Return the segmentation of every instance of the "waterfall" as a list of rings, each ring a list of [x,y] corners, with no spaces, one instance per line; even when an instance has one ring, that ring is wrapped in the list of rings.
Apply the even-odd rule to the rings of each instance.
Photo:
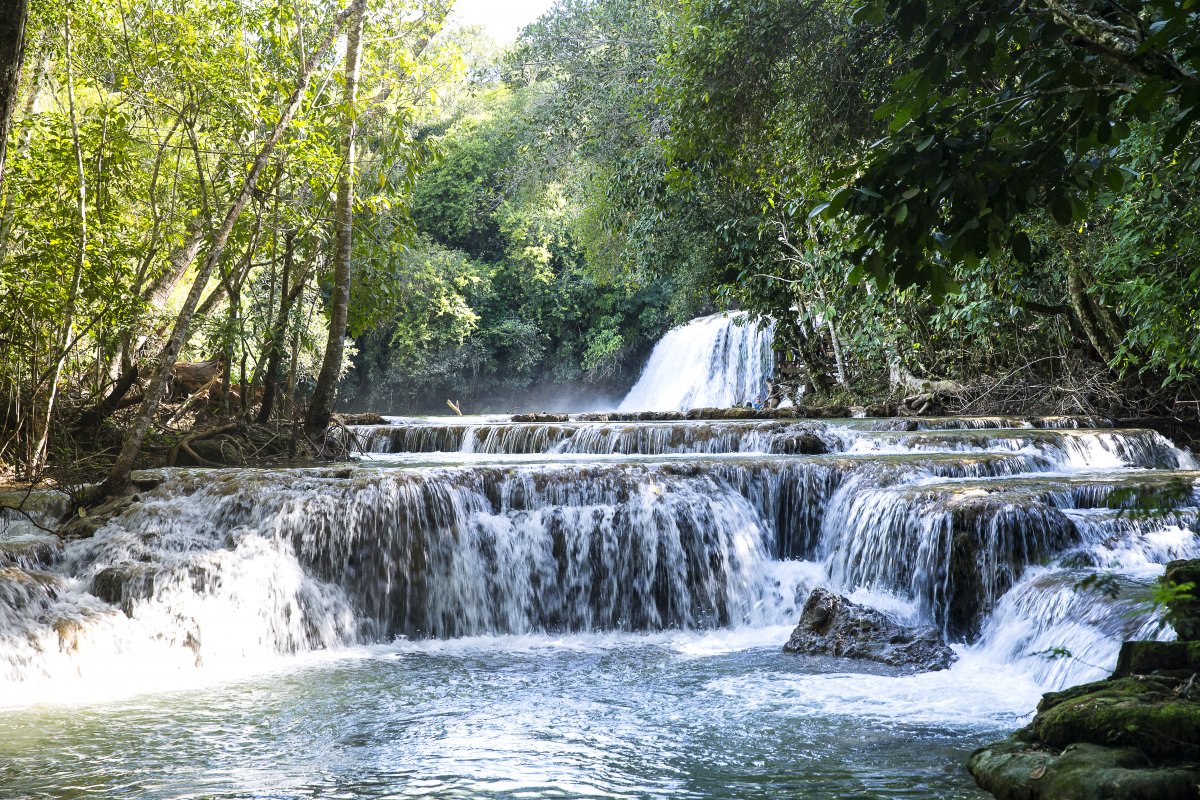
[[[309,653],[393,640],[493,635],[611,633],[793,625],[808,591],[819,584],[867,600],[909,621],[935,625],[953,642],[1058,686],[1111,665],[1122,636],[1169,636],[1141,599],[1167,559],[1200,556],[1200,476],[1193,458],[1155,432],[1081,427],[1079,420],[976,420],[923,420],[899,431],[887,420],[515,424],[484,420],[411,422],[374,429],[371,454],[358,466],[287,470],[169,470],[91,538],[61,543],[21,515],[0,515],[0,688],[15,698],[30,686],[122,676],[141,684]],[[1129,590],[1117,600],[1074,588],[1082,576],[1109,571]],[[63,511],[61,500],[48,499],[33,518],[48,522]],[[1045,659],[1066,647],[1071,659]]]
[[[718,314],[696,319],[683,326],[670,330],[655,347],[639,379],[618,407],[623,411],[678,411],[701,407],[731,407],[753,401],[765,392],[765,383],[773,369],[773,326],[762,327],[751,322],[743,315]]]

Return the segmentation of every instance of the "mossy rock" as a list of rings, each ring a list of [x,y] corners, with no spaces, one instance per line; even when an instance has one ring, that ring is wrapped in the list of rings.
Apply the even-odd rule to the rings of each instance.
[[[1060,750],[1044,748],[1024,740],[1019,734],[1005,741],[981,748],[973,753],[967,766],[979,786],[1001,800],[1196,800],[1200,773],[1195,765],[1153,766],[1137,749],[1105,746],[1086,743],[1073,744]]]
[[[1063,692],[1045,694],[1031,727],[1040,741],[1052,748],[1063,748],[1070,744],[1085,743],[1114,747],[1134,747],[1154,759],[1169,760],[1200,759],[1200,701],[1186,698],[1176,692],[1184,681],[1167,678],[1147,678],[1125,677],[1077,686]]]
[[[1162,580],[1164,584],[1192,584],[1193,588],[1186,596],[1177,598],[1167,604],[1167,618],[1181,640],[1200,640],[1200,559],[1171,561],[1167,565]]]
[[[736,407],[734,408],[698,408],[690,410],[685,414],[685,418],[691,420],[739,420],[765,418],[769,418],[769,416],[761,414],[756,409],[745,407]]]
[[[345,425],[374,426],[386,425],[390,423],[383,415],[377,412],[362,412],[358,413],[338,414],[334,417]]]
[[[1126,641],[1122,645],[1113,677],[1178,672],[1184,677],[1200,671],[1200,641]]]
[[[60,528],[59,535],[67,541],[92,537],[99,529],[115,518],[122,514],[137,502],[139,498],[135,495],[119,495],[108,499],[98,506],[74,516]]]

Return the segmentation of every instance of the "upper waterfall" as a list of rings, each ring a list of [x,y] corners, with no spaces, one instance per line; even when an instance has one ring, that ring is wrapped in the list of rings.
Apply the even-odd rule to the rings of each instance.
[[[772,348],[773,326],[756,324],[743,315],[722,313],[695,319],[685,325],[670,330],[655,347],[639,379],[618,407],[623,411],[683,411],[700,407],[731,407],[754,400],[765,391],[765,381],[771,374],[773,366]]]

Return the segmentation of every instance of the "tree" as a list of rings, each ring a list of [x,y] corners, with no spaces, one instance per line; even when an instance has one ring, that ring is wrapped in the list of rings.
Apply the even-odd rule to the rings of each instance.
[[[24,53],[25,30],[28,16],[28,0],[10,0],[0,12],[0,192],[3,188],[8,136],[19,93],[21,70]]]
[[[268,165],[271,155],[290,125],[298,110],[312,76],[330,49],[340,28],[348,18],[361,13],[366,0],[353,0],[349,7],[335,18],[324,38],[303,65],[292,91],[242,182],[240,190],[225,214],[219,228],[212,233],[207,255],[198,271],[169,336],[156,361],[154,370],[137,416],[125,437],[121,450],[103,483],[97,488],[100,496],[115,494],[128,488],[132,469],[156,414],[180,351],[187,339],[192,317],[239,217],[254,193],[259,177]],[[188,240],[176,262],[193,260],[208,237],[207,232],[198,232]]]
[[[826,217],[845,210],[853,226],[854,279],[864,275],[905,285],[927,283],[939,297],[952,286],[950,266],[1010,253],[1025,263],[1032,258],[1030,239],[1019,219],[1044,209],[1065,227],[1086,222],[1091,203],[1103,192],[1120,192],[1129,180],[1119,148],[1138,121],[1146,122],[1165,111],[1165,154],[1176,153],[1185,170],[1200,171],[1200,148],[1190,135],[1200,117],[1200,26],[1195,0],[1136,0],[1127,3],[1050,0],[999,3],[910,0],[868,0],[855,12],[859,24],[892,27],[910,43],[910,70],[896,80],[890,96],[875,115],[888,123],[888,134],[873,144],[851,174],[849,184],[817,208]]]
[[[342,369],[351,287],[351,261],[353,242],[354,200],[354,186],[356,166],[356,142],[358,110],[356,106],[365,22],[365,3],[359,3],[351,17],[347,29],[344,94],[343,101],[346,116],[341,143],[343,163],[338,182],[334,221],[335,227],[334,273],[330,312],[328,341],[323,361],[305,419],[305,431],[310,436],[320,435],[328,426]]]

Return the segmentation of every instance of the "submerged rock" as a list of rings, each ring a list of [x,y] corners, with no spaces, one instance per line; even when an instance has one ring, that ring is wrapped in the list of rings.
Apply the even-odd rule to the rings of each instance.
[[[805,604],[800,621],[784,647],[785,652],[832,656],[873,661],[917,671],[933,671],[948,668],[958,657],[943,643],[938,632],[931,628],[914,628],[899,624],[882,612],[857,604],[819,587],[813,591]]]

